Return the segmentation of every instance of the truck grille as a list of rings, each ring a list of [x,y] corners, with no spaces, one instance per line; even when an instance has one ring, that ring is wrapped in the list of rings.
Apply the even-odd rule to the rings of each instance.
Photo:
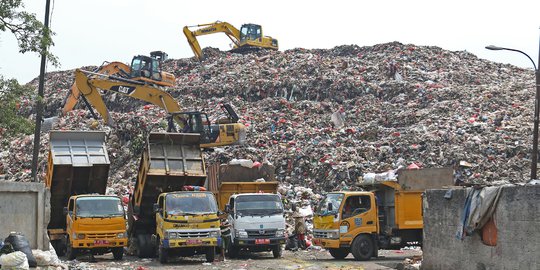
[[[248,237],[253,238],[264,238],[275,237],[276,233],[276,229],[262,229],[258,230],[246,230]]]
[[[86,234],[86,238],[91,239],[99,239],[112,238],[116,238],[117,234],[115,233],[93,233],[91,234]]]
[[[208,238],[210,232],[208,231],[194,231],[190,232],[177,232],[177,238]]]
[[[316,238],[329,238],[328,232],[326,231],[322,231],[314,230],[313,233],[313,237]]]

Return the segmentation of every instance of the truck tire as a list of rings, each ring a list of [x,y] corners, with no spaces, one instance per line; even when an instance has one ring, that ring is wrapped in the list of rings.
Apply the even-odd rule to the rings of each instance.
[[[160,244],[159,246],[158,253],[159,262],[162,264],[166,264],[168,261],[168,249],[164,247]]]
[[[118,248],[113,248],[112,251],[114,259],[115,260],[122,260],[124,253],[124,248],[122,247],[116,247]]]
[[[350,252],[348,248],[330,248],[329,251],[331,256],[336,259],[341,260],[345,258],[349,255]]]
[[[215,258],[216,250],[215,252],[215,247],[208,247],[206,251],[206,261],[209,262],[214,262]]]
[[[351,251],[355,259],[356,260],[361,261],[370,260],[374,253],[373,251],[374,249],[374,245],[372,240],[370,236],[365,234],[361,234],[355,238],[352,244],[352,246]]]
[[[155,251],[151,242],[151,236],[147,234],[141,234],[137,235],[137,256],[140,258],[150,258],[155,256]]]
[[[282,254],[282,246],[280,245],[275,245],[275,247],[274,245],[272,249],[273,257],[276,258],[281,258]]]
[[[76,259],[77,255],[77,249],[73,248],[70,242],[69,244],[68,242],[66,250],[66,254],[67,260],[72,260]]]

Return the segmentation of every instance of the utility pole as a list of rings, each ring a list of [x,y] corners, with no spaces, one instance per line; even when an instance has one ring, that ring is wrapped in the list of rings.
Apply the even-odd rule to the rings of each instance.
[[[32,171],[32,181],[37,183],[38,179],[38,173],[37,175],[39,157],[41,125],[42,121],[43,113],[44,86],[44,81],[46,62],[46,51],[49,49],[42,44],[40,74],[39,78],[38,95],[36,99],[36,119],[34,137],[33,148]],[[46,0],[45,16],[44,23],[44,35],[49,33],[49,24],[50,4],[50,0]]]

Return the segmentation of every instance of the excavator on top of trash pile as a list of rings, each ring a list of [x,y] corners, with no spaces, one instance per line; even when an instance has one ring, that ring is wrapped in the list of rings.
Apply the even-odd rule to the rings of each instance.
[[[215,23],[202,24],[191,26],[184,26],[183,31],[193,52],[198,60],[202,60],[204,57],[200,46],[197,40],[197,36],[207,35],[222,32],[228,36],[234,44],[234,48],[230,51],[240,53],[253,50],[264,49],[278,50],[278,40],[268,36],[263,36],[262,27],[256,24],[243,24],[239,30],[227,22],[216,21]],[[189,29],[194,27],[202,27],[193,31]]]
[[[220,119],[216,124],[211,125],[207,114],[199,111],[189,112],[181,111],[181,108],[177,101],[168,93],[156,87],[143,82],[117,76],[113,75],[109,75],[77,69],[75,72],[75,85],[79,92],[79,96],[84,98],[86,104],[94,118],[98,119],[90,106],[93,105],[108,125],[112,125],[113,123],[108,110],[102,98],[100,90],[110,91],[141,100],[145,101],[163,108],[169,114],[168,121],[168,132],[192,133],[196,133],[200,134],[200,146],[203,148],[211,148],[220,146],[245,143],[246,137],[245,125],[238,123],[239,118],[230,104],[223,104],[222,107],[227,115],[227,119]]]
[[[131,67],[121,62],[105,62],[93,72],[108,75],[114,75],[119,77],[143,82],[147,84],[162,86],[175,86],[175,75],[161,70],[161,65],[163,61],[167,60],[168,54],[162,51],[152,51],[149,56],[140,55],[134,56],[131,62]],[[62,113],[65,114],[73,109],[76,105],[80,97],[88,107],[88,103],[84,96],[81,96],[76,83],[72,85],[71,91],[67,98],[66,98]]]

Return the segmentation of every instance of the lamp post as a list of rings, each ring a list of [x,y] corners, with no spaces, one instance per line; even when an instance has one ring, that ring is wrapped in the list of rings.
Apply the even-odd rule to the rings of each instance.
[[[533,147],[531,157],[531,179],[537,179],[537,173],[538,151],[539,124],[540,103],[539,105],[540,97],[540,73],[535,63],[529,55],[522,51],[514,49],[495,46],[494,45],[490,45],[485,47],[486,49],[493,50],[504,50],[518,52],[524,55],[532,62],[535,72],[536,93],[535,100],[534,122],[533,135]],[[538,63],[540,63],[540,42],[539,45],[539,56]]]

